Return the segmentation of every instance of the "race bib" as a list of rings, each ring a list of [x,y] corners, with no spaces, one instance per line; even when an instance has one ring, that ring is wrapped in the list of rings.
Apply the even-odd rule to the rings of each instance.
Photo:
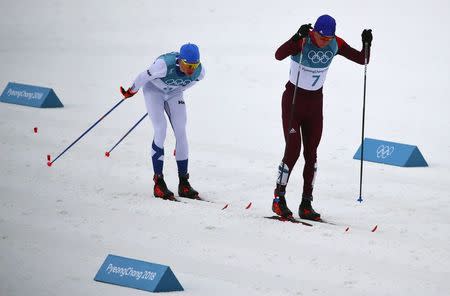
[[[290,77],[289,78],[291,83],[296,84],[302,89],[314,91],[320,89],[324,84],[329,67],[334,57],[337,53],[338,49],[336,40],[334,39],[326,46],[322,48],[315,46],[309,37],[303,48],[302,54],[299,53],[290,57],[291,58]],[[300,58],[301,59],[300,72],[299,69]]]
[[[299,64],[291,59],[290,82],[295,85],[297,82],[297,76],[299,75],[298,83],[297,85],[301,88],[307,90],[317,90],[321,88],[324,84],[328,69],[328,67],[324,68],[313,68],[302,65],[301,64],[300,73],[298,72]]]

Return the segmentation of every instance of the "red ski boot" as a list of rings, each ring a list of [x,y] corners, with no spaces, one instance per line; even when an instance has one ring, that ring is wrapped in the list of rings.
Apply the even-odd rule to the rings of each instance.
[[[284,186],[277,184],[277,186],[274,192],[274,197],[272,205],[272,211],[281,217],[286,218],[292,218],[293,216],[291,211],[287,206],[285,196],[285,186]]]
[[[157,175],[155,174],[153,179],[155,183],[154,188],[154,196],[158,198],[161,198],[167,200],[177,201],[173,193],[168,189],[166,184],[163,178],[163,175]]]
[[[196,190],[192,188],[188,180],[189,178],[189,174],[187,174],[183,176],[179,175],[179,180],[178,193],[180,197],[183,197],[193,199],[199,199],[199,194]]]
[[[312,199],[312,195],[311,197],[303,197],[301,203],[299,207],[299,217],[302,219],[310,220],[315,221],[321,221],[321,217],[319,213],[318,213],[313,209],[311,203]]]

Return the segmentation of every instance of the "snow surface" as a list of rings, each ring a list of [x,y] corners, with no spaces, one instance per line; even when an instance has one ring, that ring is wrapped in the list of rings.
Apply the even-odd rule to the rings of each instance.
[[[93,278],[108,253],[169,265],[186,290],[171,295],[450,295],[450,193],[449,85],[449,1],[276,1],[264,3],[260,1],[97,1],[17,0],[0,2],[0,90],[10,81],[53,87],[65,106],[61,109],[39,109],[0,103],[0,295],[144,295],[148,292],[95,282]],[[326,12],[337,18],[337,34],[357,49],[361,47],[360,34],[363,28],[373,28],[372,58],[367,73],[366,137],[417,145],[429,164],[429,168],[402,168],[365,162],[363,204],[356,203],[359,189],[359,162],[352,159],[360,140],[363,85],[363,67],[338,56],[332,64],[324,88],[324,134],[319,150],[319,172],[316,182],[314,207],[337,225],[315,224],[312,228],[260,218],[271,213],[271,203],[277,168],[284,148],[281,129],[280,100],[288,75],[289,61],[276,62],[273,52],[303,24]],[[191,184],[214,203],[195,202],[173,203],[152,198],[152,172],[149,152],[153,130],[147,119],[114,150],[108,160],[104,154],[146,111],[141,93],[120,106],[50,168],[46,166],[46,154],[57,155],[119,100],[118,86],[126,86],[160,54],[178,49],[185,41],[199,44],[207,78],[186,93],[189,121],[190,162]],[[288,188],[288,205],[296,212],[300,200],[302,159],[298,161]],[[170,188],[177,190],[176,165],[171,153],[175,143],[172,132],[167,133],[165,173]]]

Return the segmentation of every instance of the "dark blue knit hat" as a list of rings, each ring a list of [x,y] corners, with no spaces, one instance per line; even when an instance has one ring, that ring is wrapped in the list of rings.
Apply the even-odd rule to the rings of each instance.
[[[179,58],[185,60],[189,63],[196,63],[200,61],[200,56],[198,46],[194,44],[188,43],[183,45],[182,45],[180,49],[180,53]]]
[[[336,22],[334,18],[328,15],[321,15],[317,20],[314,26],[314,31],[315,31],[324,36],[335,36]]]

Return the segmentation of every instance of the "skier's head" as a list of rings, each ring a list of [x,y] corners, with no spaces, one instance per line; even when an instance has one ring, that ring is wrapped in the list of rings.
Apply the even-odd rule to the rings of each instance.
[[[321,35],[327,37],[334,37],[335,35],[336,26],[336,22],[334,18],[328,15],[321,15],[316,21],[314,27],[314,31],[319,33]]]
[[[189,43],[188,43],[181,46],[180,51],[179,58],[179,62],[180,70],[184,73],[189,76],[192,75],[200,63],[200,55],[199,50],[197,45]]]
[[[334,19],[331,16],[327,15],[321,15],[317,20],[314,26],[313,34],[315,43],[316,43],[318,47],[322,48],[328,45],[330,42],[335,36],[336,23]]]

